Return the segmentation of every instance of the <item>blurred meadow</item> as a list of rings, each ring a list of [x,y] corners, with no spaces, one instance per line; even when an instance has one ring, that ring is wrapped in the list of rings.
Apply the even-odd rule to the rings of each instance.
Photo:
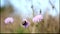
[[[42,21],[39,22],[39,23],[36,24],[35,23],[33,23],[32,19],[33,19],[34,15],[33,13],[35,13],[35,15],[38,15],[39,13],[38,11],[39,11],[38,9],[40,9],[39,8],[36,10],[37,12],[34,12],[35,11],[35,9],[33,9],[34,11],[31,11],[32,9],[29,11],[30,7],[27,6],[31,6],[29,4],[26,6],[25,7],[27,10],[23,9],[24,8],[24,3],[23,3],[23,6],[21,5],[21,8],[20,8],[20,5],[17,4],[18,3],[18,1],[22,2],[25,1],[25,0],[22,1],[22,0],[21,1],[20,0],[15,0],[15,1],[17,1],[16,3],[17,5],[16,6],[19,6],[15,8],[15,4],[14,5],[12,3],[15,3],[15,2],[11,2],[12,0],[10,1],[11,2],[11,4],[9,3],[9,1],[6,0],[5,3],[7,3],[7,4],[5,4],[2,6],[2,3],[1,3],[1,7],[0,7],[0,14],[1,14],[0,17],[1,20],[0,20],[0,23],[1,25],[0,25],[0,29],[1,29],[0,33],[59,33],[60,32],[60,26],[59,26],[60,24],[59,20],[60,18],[59,18],[59,14],[57,14],[58,11],[57,11],[55,16],[53,16],[49,14],[50,12],[49,12],[50,10],[46,9],[46,6],[44,10],[42,10],[43,13],[42,13],[43,14],[43,18]],[[27,28],[25,28],[21,26],[22,23],[22,19],[25,18],[30,22],[30,25]],[[4,20],[8,17],[13,17],[14,21],[13,23],[5,24]],[[28,2],[28,0],[26,0]],[[30,2],[31,0],[29,0]],[[21,10],[20,12],[19,10]],[[2,2],[2,0],[1,1]],[[36,8],[36,7],[34,6]],[[18,9],[16,10],[16,9]],[[44,10],[46,10],[44,11]],[[26,13],[28,13],[26,14]],[[28,16],[26,17],[26,16]],[[14,1],[14,0],[13,0]],[[46,0],[47,1],[47,0]],[[27,7],[27,8],[26,7]],[[43,8],[43,7],[42,7]],[[52,9],[52,8],[51,8]],[[58,10],[58,9],[57,9]]]

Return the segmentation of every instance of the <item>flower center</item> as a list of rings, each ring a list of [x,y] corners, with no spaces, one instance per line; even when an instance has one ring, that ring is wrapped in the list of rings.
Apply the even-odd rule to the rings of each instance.
[[[25,21],[24,21],[23,25],[26,27],[28,23]]]

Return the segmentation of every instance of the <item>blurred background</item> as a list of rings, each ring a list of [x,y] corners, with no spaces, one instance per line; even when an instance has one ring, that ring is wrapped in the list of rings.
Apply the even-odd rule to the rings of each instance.
[[[0,0],[0,13],[1,15],[0,15],[1,22],[0,23],[2,25],[0,27],[1,30],[0,30],[1,33],[31,33],[34,32],[34,33],[59,33],[60,31],[59,29],[60,29],[60,26],[59,26],[59,13],[60,11],[59,11],[60,9],[59,9],[59,0]],[[35,28],[32,20],[34,16],[39,15],[41,10],[41,13],[43,17],[43,20],[38,23],[37,25],[35,25]],[[26,18],[27,20],[30,21],[31,24],[30,25],[28,28],[23,28],[20,24],[22,24],[22,19]],[[14,22],[11,24],[9,23],[9,24],[5,24],[4,20],[6,19],[7,17],[13,17],[14,20]],[[33,7],[32,6],[33,6]],[[33,27],[34,27],[34,28]],[[34,29],[34,30],[33,30]]]

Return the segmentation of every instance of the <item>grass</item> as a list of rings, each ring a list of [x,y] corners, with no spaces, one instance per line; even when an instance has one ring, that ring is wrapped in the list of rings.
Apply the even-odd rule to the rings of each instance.
[[[27,29],[22,27],[20,27],[17,29],[17,33],[29,33],[28,27]]]
[[[58,19],[57,20],[55,20],[56,18],[53,18],[49,16],[48,20],[46,21],[46,24],[44,20],[40,22],[36,26],[35,32],[40,33],[42,32],[44,33],[44,32],[51,32],[54,33],[54,32],[57,32],[58,33],[59,32],[59,27],[58,27],[59,26]],[[30,33],[30,30],[33,30],[28,28],[24,28],[22,26],[19,26],[20,21],[18,17],[17,18],[15,17],[16,19],[15,19],[13,26],[11,27],[12,30],[16,28],[17,30],[14,31],[18,33]],[[9,13],[6,14],[5,12],[1,14],[1,20],[2,22],[1,22],[2,32],[5,32],[7,30],[5,29],[6,28],[3,21],[5,17],[8,15]],[[31,25],[30,26],[33,26],[33,23],[30,21],[31,22]],[[2,10],[4,10],[3,8]],[[47,26],[45,27],[45,25]],[[8,25],[8,26],[10,26]],[[1,9],[1,8],[0,8]],[[9,9],[8,9],[9,10]],[[3,11],[2,12],[3,12]],[[45,16],[46,16],[46,15]],[[8,28],[9,28],[9,27]],[[4,31],[5,30],[5,31]]]
[[[17,33],[23,33],[24,31],[25,30],[21,27],[17,29]]]

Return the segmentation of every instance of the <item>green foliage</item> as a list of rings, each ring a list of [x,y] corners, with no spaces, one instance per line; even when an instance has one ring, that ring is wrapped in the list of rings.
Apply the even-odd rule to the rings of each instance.
[[[25,30],[21,27],[19,28],[18,28],[17,32],[19,33],[23,33],[24,31]]]
[[[0,7],[0,13],[4,11],[5,7]]]
[[[25,28],[21,27],[17,29],[17,33],[29,33],[29,32],[28,28]]]

